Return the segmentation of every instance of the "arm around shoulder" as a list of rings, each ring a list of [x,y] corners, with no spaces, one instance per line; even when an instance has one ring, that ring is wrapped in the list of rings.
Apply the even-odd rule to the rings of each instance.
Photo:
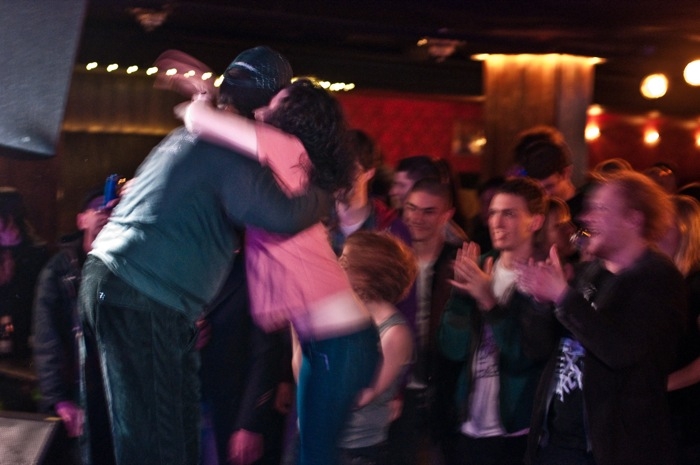
[[[283,234],[294,234],[308,228],[327,216],[333,206],[333,200],[327,192],[315,187],[310,187],[301,195],[288,197],[277,182],[271,170],[243,157],[239,157],[228,169],[235,170],[234,174],[224,176],[221,195],[223,206],[232,220],[239,224],[254,226],[271,232]]]

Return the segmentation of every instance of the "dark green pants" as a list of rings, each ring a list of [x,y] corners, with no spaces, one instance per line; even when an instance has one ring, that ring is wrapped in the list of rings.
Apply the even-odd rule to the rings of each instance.
[[[103,376],[117,465],[193,465],[198,463],[200,414],[199,407],[198,353],[194,349],[196,330],[194,324],[181,313],[150,299],[112,274],[100,260],[90,256],[84,265],[80,294],[80,310],[84,336],[95,340]]]

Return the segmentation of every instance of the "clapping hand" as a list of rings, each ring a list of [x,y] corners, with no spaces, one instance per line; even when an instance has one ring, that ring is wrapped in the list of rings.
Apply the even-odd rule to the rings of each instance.
[[[492,291],[492,285],[493,257],[487,257],[484,261],[483,268],[479,266],[480,249],[479,245],[474,242],[464,243],[462,248],[458,250],[454,264],[454,279],[449,281],[455,288],[472,296],[477,302],[482,310],[489,310],[494,307],[497,303]]]
[[[549,256],[545,261],[535,262],[532,258],[526,263],[519,263],[516,268],[517,275],[516,280],[516,285],[520,291],[531,296],[536,300],[540,302],[552,302],[556,304],[560,303],[564,296],[568,288],[566,277],[557,252],[556,246],[552,245],[549,252]]]

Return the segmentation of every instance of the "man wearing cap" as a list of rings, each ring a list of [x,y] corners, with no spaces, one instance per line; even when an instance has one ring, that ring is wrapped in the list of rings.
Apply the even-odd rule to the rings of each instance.
[[[84,268],[84,280],[81,289],[81,314],[86,338],[95,338],[99,349],[109,406],[117,464],[197,464],[199,456],[199,410],[198,355],[194,348],[196,337],[195,323],[205,305],[211,301],[227,276],[241,240],[235,229],[249,224],[280,233],[295,233],[315,223],[331,206],[330,199],[319,190],[311,189],[305,196],[289,199],[279,188],[270,170],[247,158],[199,140],[183,128],[178,128],[156,147],[138,169],[134,181],[95,242]],[[235,105],[240,113],[247,114],[266,104],[275,93],[291,81],[291,66],[280,54],[266,47],[257,47],[240,54],[228,68],[220,92],[220,104]]]

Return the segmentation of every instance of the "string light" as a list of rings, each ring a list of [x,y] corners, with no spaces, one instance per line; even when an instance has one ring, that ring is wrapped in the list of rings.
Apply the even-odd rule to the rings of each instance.
[[[312,77],[306,77],[327,90],[333,92],[350,91],[355,89],[356,85],[353,83],[322,81]],[[152,66],[142,71],[148,76],[152,76],[162,71],[157,66]],[[133,75],[139,73],[140,68],[134,64],[125,68],[126,74]],[[100,67],[97,62],[90,62],[84,66],[87,71],[99,71]],[[102,68],[110,73],[120,69],[120,64],[114,63]],[[213,72],[205,72],[199,78],[203,80],[208,80],[214,78]],[[192,78],[196,77],[196,71],[189,70],[183,73],[183,77]],[[168,76],[176,75],[178,71],[175,67],[164,71],[164,73]],[[223,75],[218,75],[214,82],[214,87],[219,87],[223,81]],[[294,81],[299,78],[293,78]]]

